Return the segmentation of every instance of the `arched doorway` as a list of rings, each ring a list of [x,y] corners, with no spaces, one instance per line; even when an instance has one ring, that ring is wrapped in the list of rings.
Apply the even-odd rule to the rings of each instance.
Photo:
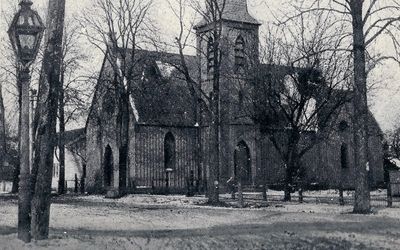
[[[247,145],[244,141],[242,141],[236,146],[234,154],[234,174],[236,178],[242,177],[241,178],[242,184],[245,185],[250,185],[253,183],[252,182],[251,160],[249,147]]]
[[[106,146],[104,157],[104,185],[107,189],[107,187],[111,187],[113,183],[113,178],[114,166],[113,155],[111,147],[108,145]]]

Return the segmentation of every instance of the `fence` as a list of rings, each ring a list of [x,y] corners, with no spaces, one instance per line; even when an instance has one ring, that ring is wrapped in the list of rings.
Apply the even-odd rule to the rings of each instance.
[[[85,179],[83,178],[78,178],[77,174],[75,174],[75,178],[72,180],[65,180],[65,190],[67,190],[67,192],[74,193],[82,193],[82,195],[85,191]]]
[[[325,190],[327,191],[298,191],[291,194],[291,202],[305,203],[322,204],[353,205],[355,201],[354,198],[354,191]],[[243,192],[243,201],[250,206],[255,205],[262,205],[280,203],[284,200],[284,191],[267,190],[267,192],[259,191],[261,192]],[[400,195],[394,195],[391,191],[391,187],[396,186],[400,186],[400,183],[391,183],[388,187],[388,189],[380,189],[371,192],[371,206],[376,207],[400,207]],[[222,200],[226,202],[236,202],[240,203],[240,198],[236,190],[235,194],[222,195]]]

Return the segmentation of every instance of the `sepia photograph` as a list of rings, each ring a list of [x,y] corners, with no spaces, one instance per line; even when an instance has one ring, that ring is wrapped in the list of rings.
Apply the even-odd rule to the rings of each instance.
[[[266,249],[400,249],[400,0],[0,0],[0,250],[107,250]]]

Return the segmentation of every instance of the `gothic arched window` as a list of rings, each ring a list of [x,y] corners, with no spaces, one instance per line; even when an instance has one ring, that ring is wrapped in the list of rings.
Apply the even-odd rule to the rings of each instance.
[[[344,169],[348,168],[348,148],[346,144],[344,142],[341,147],[341,168]]]
[[[176,145],[175,138],[171,132],[168,132],[165,137],[164,142],[164,163],[165,169],[175,169],[176,149]]]
[[[240,71],[244,69],[246,63],[245,60],[245,43],[243,37],[239,35],[235,43],[235,70],[236,72]]]
[[[214,69],[214,39],[211,37],[209,37],[207,44],[207,71],[208,73],[212,73]]]
[[[242,90],[239,90],[238,94],[238,98],[239,108],[241,110],[243,106],[244,100],[244,95]]]
[[[346,123],[348,122],[344,120],[340,122],[339,125],[339,131],[341,132],[345,132],[349,127],[348,123]]]

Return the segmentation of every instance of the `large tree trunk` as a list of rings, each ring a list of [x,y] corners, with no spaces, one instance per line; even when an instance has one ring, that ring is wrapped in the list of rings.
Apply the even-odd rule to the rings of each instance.
[[[208,196],[210,204],[215,204],[219,203],[219,179],[220,157],[220,115],[220,62],[219,43],[220,31],[214,30],[214,42],[213,46],[214,54],[213,88],[211,100],[211,135],[210,160],[210,164],[208,186]]]
[[[46,40],[46,48],[44,54],[40,79],[39,84],[39,92],[34,124],[35,138],[34,149],[33,176],[36,177],[33,184],[34,190],[34,194],[32,202],[32,223],[31,228],[34,239],[39,240],[48,238],[49,230],[50,205],[51,197],[51,186],[54,155],[54,147],[56,144],[56,125],[58,101],[58,89],[60,77],[60,68],[62,57],[62,41],[64,21],[65,5],[65,0],[49,0]]]
[[[354,142],[355,164],[357,176],[355,183],[356,187],[355,194],[354,213],[370,213],[370,195],[368,179],[368,171],[367,167],[368,163],[368,135],[367,131],[368,127],[368,114],[367,93],[367,89],[365,49],[365,40],[363,26],[363,1],[359,0],[352,0],[350,5],[352,13],[353,35],[354,70],[354,96],[353,100],[354,108]]]
[[[129,109],[129,93],[123,89],[123,86],[121,86],[119,113],[118,117],[120,126],[119,159],[119,195],[122,196],[127,193],[127,173],[129,145],[129,126],[130,122]]]
[[[284,201],[291,201],[291,194],[293,183],[293,179],[298,169],[298,164],[299,158],[297,146],[299,142],[300,135],[297,133],[292,133],[289,138],[288,147],[287,158],[285,162],[286,162],[285,176],[284,191]]]
[[[217,119],[214,114],[212,117],[211,132],[210,145],[211,145],[209,153],[210,153],[209,175],[208,186],[207,190],[209,202],[211,204],[215,204],[219,203],[219,180],[218,182],[219,168],[219,127]]]

